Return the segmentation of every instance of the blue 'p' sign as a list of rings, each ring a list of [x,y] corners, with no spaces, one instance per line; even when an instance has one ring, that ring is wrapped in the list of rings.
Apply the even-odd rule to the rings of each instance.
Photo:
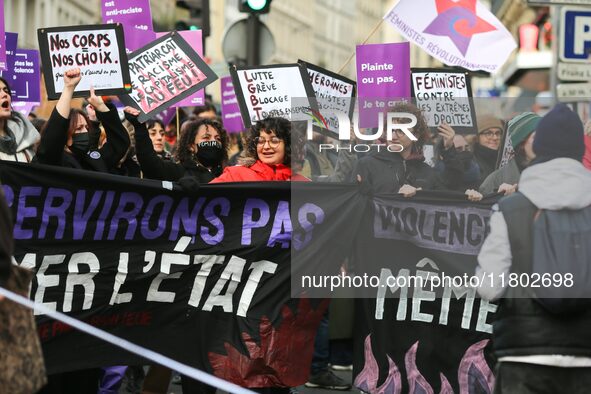
[[[591,10],[576,9],[564,7],[562,11],[561,24],[561,36],[562,40],[561,45],[560,56],[561,60],[568,62],[588,62],[591,55]]]

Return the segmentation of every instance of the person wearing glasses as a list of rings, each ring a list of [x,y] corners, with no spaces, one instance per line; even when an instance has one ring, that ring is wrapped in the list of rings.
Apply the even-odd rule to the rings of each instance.
[[[139,110],[131,107],[124,107],[125,118],[135,127],[136,153],[144,178],[171,181],[190,180],[195,181],[199,184],[207,183],[222,174],[222,170],[228,159],[228,140],[226,131],[217,120],[201,118],[183,123],[180,137],[174,157],[175,161],[162,159],[155,150],[146,125],[138,121]]]
[[[502,120],[490,115],[482,115],[477,118],[478,133],[473,148],[474,157],[479,166],[480,172],[480,185],[485,180],[488,175],[492,173],[495,169],[504,126]]]
[[[541,119],[541,117],[531,112],[527,112],[516,116],[509,121],[507,127],[507,131],[515,156],[504,166],[496,170],[489,175],[480,186],[479,191],[483,194],[488,194],[497,192],[506,195],[514,193],[517,189],[517,185],[522,171],[529,166],[531,162],[535,159],[535,154],[533,150],[533,144],[536,128]]]
[[[292,154],[291,141],[291,123],[284,118],[270,117],[257,122],[248,131],[246,147],[242,158],[238,160],[239,165],[225,168],[223,174],[210,183],[258,181],[304,181],[308,179],[298,174],[292,174],[291,161]]]

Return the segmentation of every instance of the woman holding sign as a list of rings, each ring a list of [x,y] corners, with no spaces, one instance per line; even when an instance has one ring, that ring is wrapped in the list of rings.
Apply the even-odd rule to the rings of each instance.
[[[31,162],[35,154],[35,145],[38,141],[40,136],[38,132],[28,119],[17,112],[11,110],[12,99],[10,86],[6,80],[0,77],[0,160],[6,160],[20,162]]]
[[[101,97],[95,95],[94,88],[90,89],[91,94],[87,101],[95,108],[97,118],[102,124],[106,132],[107,140],[99,150],[89,151],[90,147],[89,129],[91,125],[87,115],[79,109],[71,109],[71,100],[76,87],[81,79],[80,68],[69,69],[64,74],[64,88],[41,137],[41,141],[36,158],[38,162],[45,164],[104,172],[112,172],[127,152],[130,144],[128,133],[122,124],[117,111],[115,107],[110,108],[106,105]]]
[[[228,159],[228,140],[226,131],[218,121],[204,118],[186,122],[182,124],[180,139],[177,145],[177,151],[174,157],[175,161],[164,160],[157,154],[145,124],[140,123],[137,118],[139,111],[132,107],[125,107],[124,111],[126,118],[135,127],[136,149],[137,157],[145,178],[161,180],[178,181],[182,178],[189,179],[198,183],[207,183],[222,173],[222,169]]]

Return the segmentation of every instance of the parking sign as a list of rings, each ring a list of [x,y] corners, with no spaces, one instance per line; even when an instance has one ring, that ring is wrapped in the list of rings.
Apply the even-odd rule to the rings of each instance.
[[[559,55],[561,60],[567,62],[589,62],[589,57],[591,54],[591,9],[563,7],[561,14],[561,34],[560,51]]]

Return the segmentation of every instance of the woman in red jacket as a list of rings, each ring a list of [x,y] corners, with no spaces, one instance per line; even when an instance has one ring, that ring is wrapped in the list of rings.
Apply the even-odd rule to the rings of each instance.
[[[239,159],[239,166],[226,167],[223,174],[209,183],[257,181],[304,181],[309,179],[297,174],[292,174],[291,163],[292,152],[291,147],[291,122],[283,118],[269,117],[258,122],[250,128],[244,158]]]

